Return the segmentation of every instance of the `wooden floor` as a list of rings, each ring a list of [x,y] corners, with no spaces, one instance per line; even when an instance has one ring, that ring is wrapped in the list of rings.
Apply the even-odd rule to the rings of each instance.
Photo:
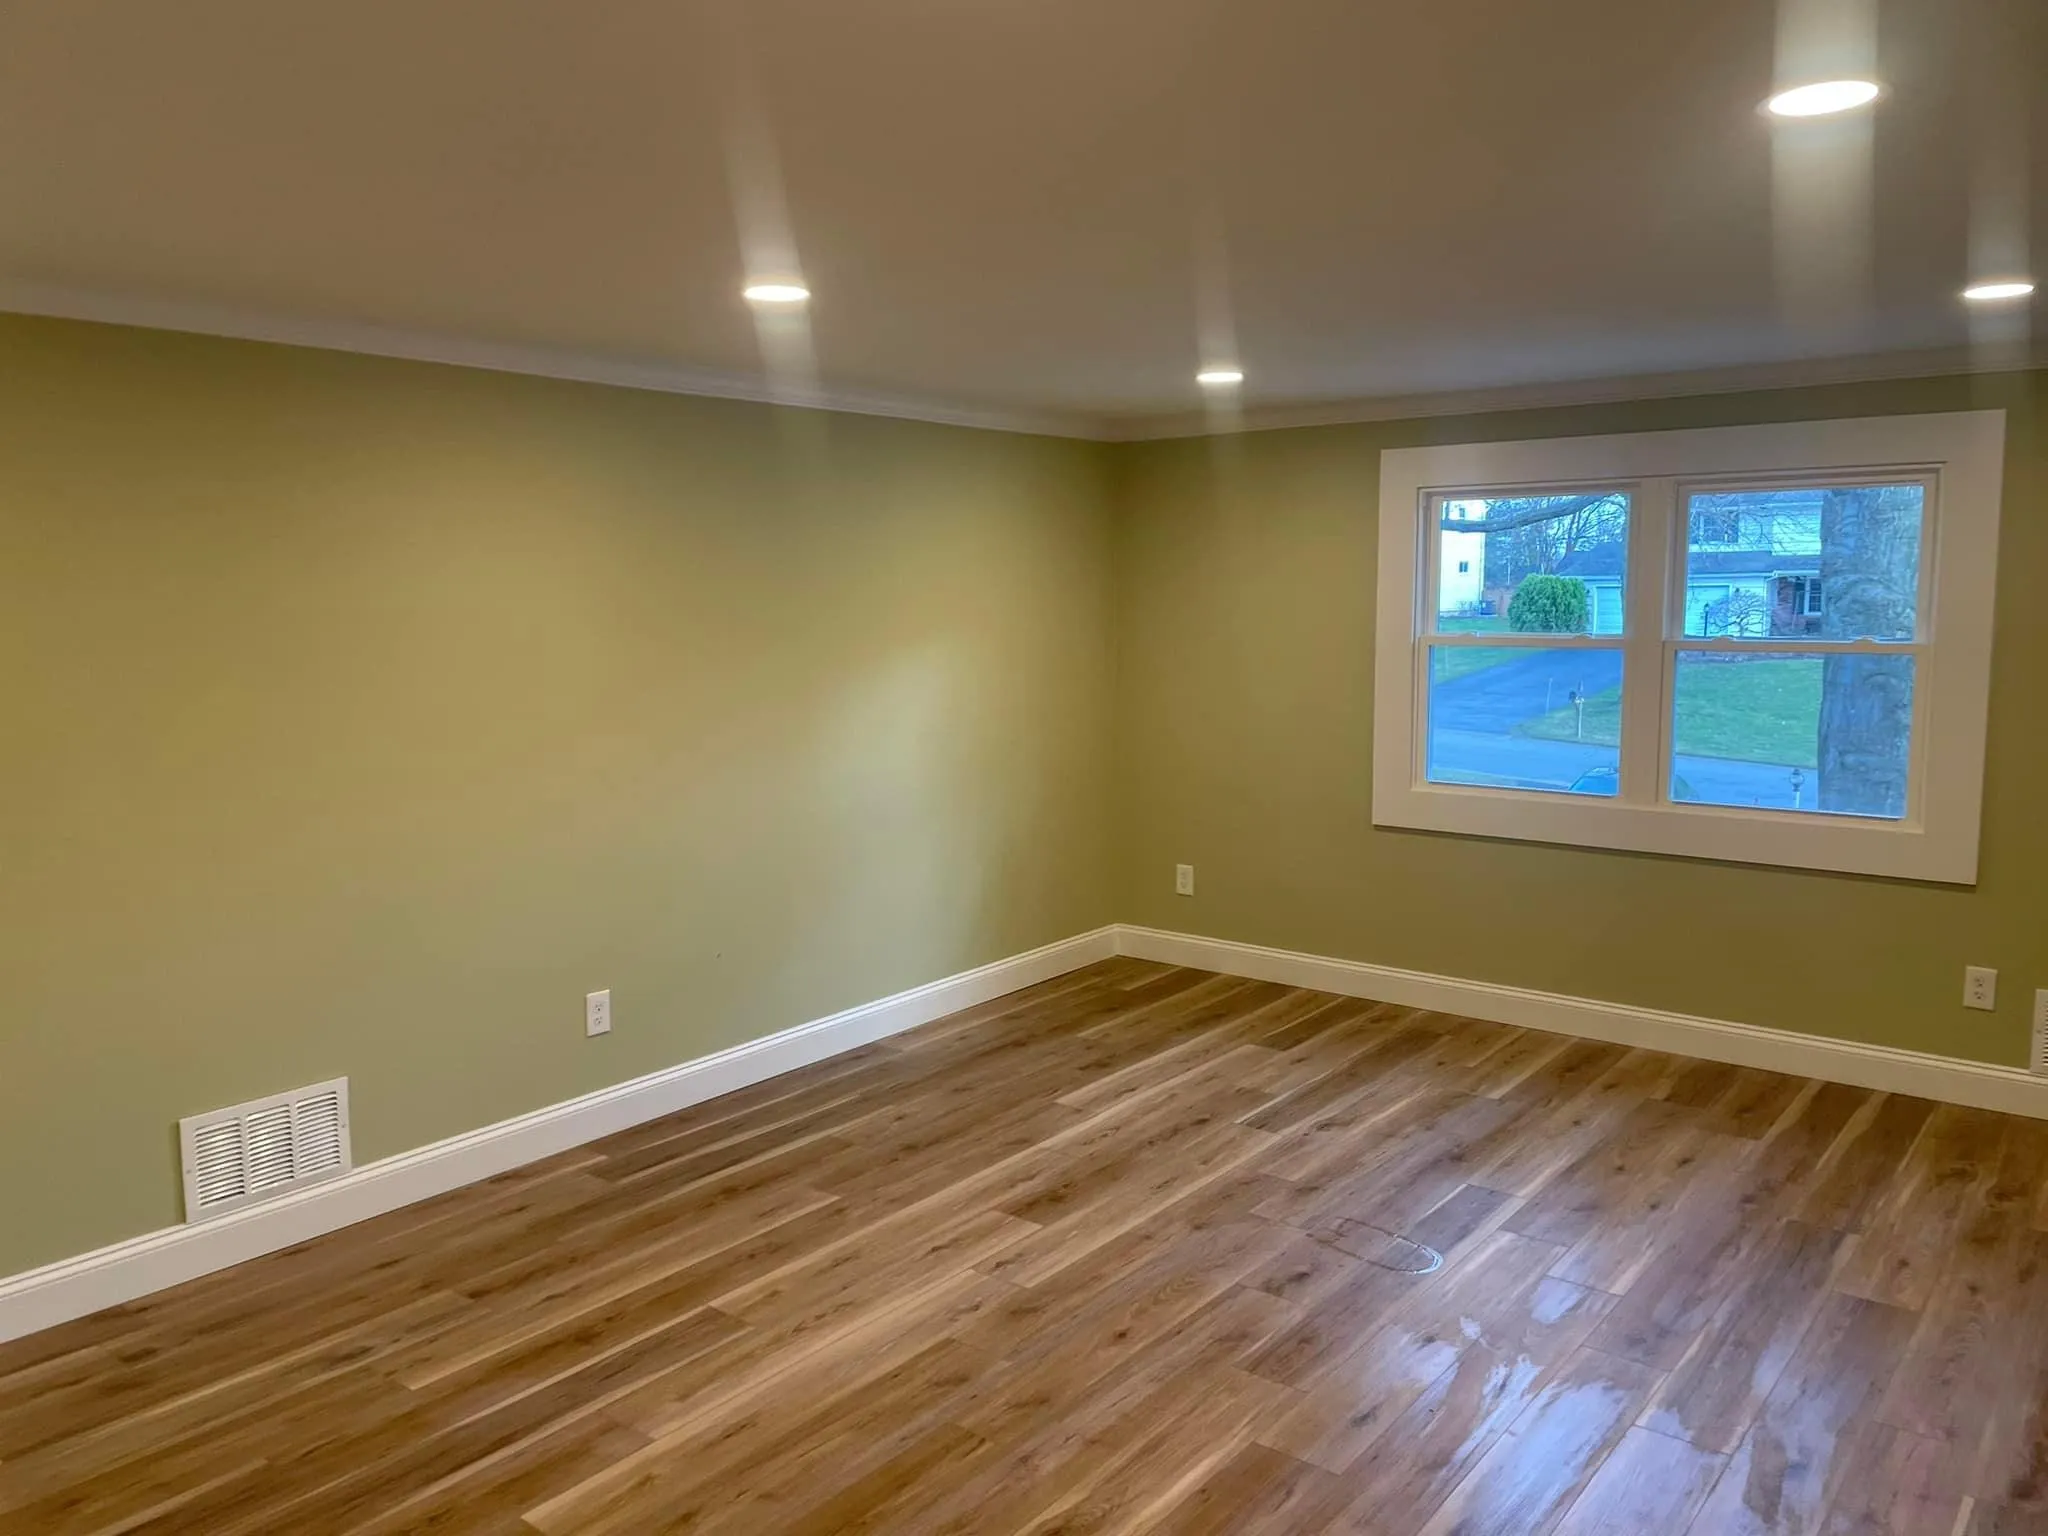
[[[1125,960],[1110,962],[561,1157],[0,1350],[0,1529],[8,1532],[399,1533],[1223,1533],[2000,1533],[2048,1531],[2047,1124]]]

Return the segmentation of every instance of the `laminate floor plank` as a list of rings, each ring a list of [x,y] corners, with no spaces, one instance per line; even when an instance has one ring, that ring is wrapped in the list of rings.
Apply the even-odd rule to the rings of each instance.
[[[1825,1536],[1953,1536],[1967,1521],[1971,1501],[1959,1481],[1956,1447],[1878,1423],[1866,1427],[1822,1527]]]
[[[1691,1529],[1716,1536],[1809,1536],[1821,1530],[1829,1505],[1852,1483],[1858,1439],[1879,1422],[1875,1411],[1913,1331],[1915,1314],[1903,1308],[1839,1292],[1829,1295],[1792,1360],[1748,1426]]]
[[[1926,1305],[1947,1263],[1954,1231],[1996,1174],[2005,1118],[1990,1112],[1944,1105],[1936,1107],[1908,1152],[1892,1192],[1860,1238],[1854,1263],[1839,1284],[1847,1293],[1917,1311]]]
[[[1497,1334],[1516,1313],[1526,1311],[1557,1254],[1553,1247],[1503,1231],[1483,1242],[1438,1285],[1421,1285],[1388,1310],[1388,1318],[1345,1353],[1316,1362],[1313,1374],[1294,1373],[1301,1396],[1281,1417],[1258,1432],[1261,1443],[1329,1471],[1342,1473],[1385,1432],[1404,1410],[1452,1368],[1474,1332]]]
[[[1623,1299],[1602,1325],[1595,1346],[1665,1369],[1674,1369],[1713,1319],[1756,1283],[1758,1253],[1778,1239],[1779,1221],[1789,1212],[1808,1208],[1806,1179],[1871,1105],[1872,1095],[1825,1083],[1763,1141],[1749,1145],[1735,1163],[1710,1166],[1679,1195],[1665,1229],[1655,1236],[1639,1273],[1627,1283]]]
[[[1417,1532],[1482,1461],[1573,1358],[1613,1298],[1545,1276],[1528,1294],[1526,1307],[1497,1328],[1469,1341],[1452,1366],[1396,1418],[1343,1475],[1356,1494],[1329,1530],[1359,1536]]]
[[[1626,1435],[1636,1412],[1657,1381],[1656,1373],[1636,1363],[1582,1348],[1541,1390],[1423,1528],[1423,1536],[1535,1536],[1552,1529]]]
[[[1646,1533],[1683,1531],[1720,1475],[1725,1458],[1637,1427],[1628,1431],[1614,1451],[1604,1459],[1583,1492],[1555,1528],[1554,1536],[1642,1536]]]
[[[1976,1193],[1957,1226],[1953,1245],[1879,1415],[1888,1423],[1913,1434],[1949,1442],[1978,1438],[1995,1416],[1984,1413],[1984,1404],[2005,1401],[2011,1363],[2027,1341],[2001,1325],[2004,1300],[2033,1291],[2048,1262],[2048,1236],[2031,1229],[2031,1207],[2043,1180],[2048,1143],[2034,1124],[2012,1124],[1992,1184]]]
[[[1840,1234],[1784,1222],[1731,1286],[1722,1306],[1667,1378],[1642,1422],[1650,1428],[1714,1452],[1732,1452],[1765,1398],[1772,1392],[1827,1299],[1844,1240]]]
[[[1591,1536],[1660,1531],[1706,1536],[2048,1536],[2048,1125],[1945,1104],[1127,958],[1104,962],[483,1182],[0,1348],[0,1535],[597,1536],[677,1531],[716,1536]]]
[[[1241,1446],[1165,1510],[1148,1529],[1150,1536],[1253,1536],[1264,1533],[1319,1530],[1346,1498],[1341,1479],[1257,1443]]]

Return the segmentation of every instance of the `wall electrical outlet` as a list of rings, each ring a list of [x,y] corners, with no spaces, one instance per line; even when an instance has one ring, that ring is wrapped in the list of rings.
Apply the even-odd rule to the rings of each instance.
[[[1986,1011],[1994,1011],[1996,1004],[1997,974],[1995,969],[1983,967],[1967,967],[1965,974],[1964,1007]]]
[[[608,988],[586,994],[586,1037],[592,1037],[609,1033],[612,1026],[611,994]]]
[[[1175,886],[1176,893],[1182,896],[1192,896],[1194,892],[1194,867],[1190,864],[1180,864],[1176,865]]]

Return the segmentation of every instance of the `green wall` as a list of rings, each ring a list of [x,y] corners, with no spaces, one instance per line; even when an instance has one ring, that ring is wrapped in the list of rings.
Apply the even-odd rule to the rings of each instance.
[[[1882,384],[1288,431],[1128,446],[1116,458],[1119,671],[1117,697],[1118,919],[1344,958],[2003,1063],[2023,1062],[2033,988],[2048,985],[2048,720],[2048,374]],[[1370,784],[1378,452],[1395,446],[2004,406],[2010,415],[1980,885],[1965,889],[1392,830],[1370,825]],[[1961,1009],[1962,967],[1973,962],[2001,970],[2001,1003],[1995,1015]],[[1173,895],[1174,863],[1197,865],[1197,896]]]
[[[1108,922],[1111,605],[1106,450],[1097,445],[671,396],[110,327],[6,318],[0,335],[0,1276],[178,1220],[174,1123],[180,1116],[338,1074],[351,1077],[357,1159],[379,1158]],[[582,994],[614,989],[615,1033],[585,1040]]]
[[[358,1160],[379,1158],[1115,920],[2010,1063],[2022,1059],[2030,989],[2048,983],[2048,825],[2038,761],[2048,677],[2048,375],[1991,377],[1107,446],[680,397],[71,322],[0,319],[0,1276],[176,1221],[178,1117],[338,1074],[352,1078]],[[1376,456],[1389,445],[2001,405],[2012,412],[1982,882],[1971,891],[1385,830],[1369,825]],[[1997,1015],[1959,1009],[1964,963],[2002,969]],[[614,989],[616,1032],[583,1038],[582,993]],[[1178,861],[1198,865],[1198,897],[1171,894]]]

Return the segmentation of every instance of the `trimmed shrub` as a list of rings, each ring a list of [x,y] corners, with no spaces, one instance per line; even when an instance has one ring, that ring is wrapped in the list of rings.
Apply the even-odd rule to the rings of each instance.
[[[1589,627],[1589,593],[1586,584],[1577,578],[1537,574],[1526,577],[1516,589],[1509,604],[1508,617],[1510,627],[1513,631],[1544,633],[1585,633]]]

